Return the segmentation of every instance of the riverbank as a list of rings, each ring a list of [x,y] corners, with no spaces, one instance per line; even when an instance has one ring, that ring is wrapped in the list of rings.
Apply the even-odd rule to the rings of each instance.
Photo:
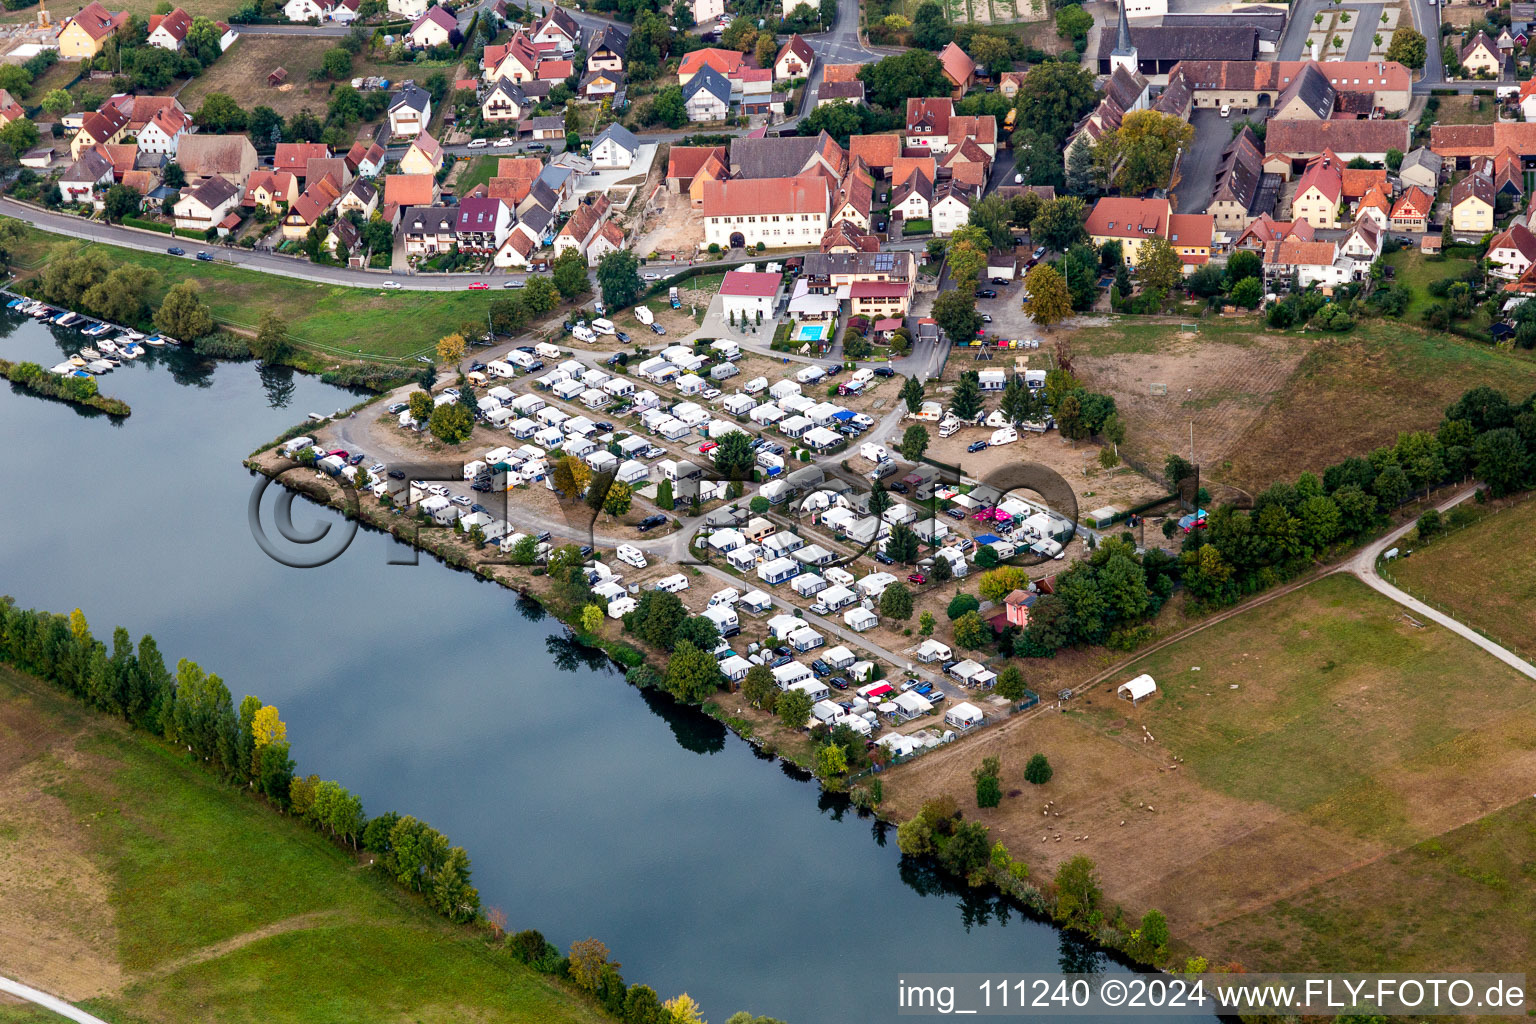
[[[6,973],[78,1004],[108,1021],[203,1020],[328,1024],[385,1017],[416,1020],[455,1018],[597,1024],[608,1019],[581,994],[493,949],[489,930],[458,927],[438,918],[367,866],[369,861],[217,780],[179,751],[104,714],[87,710],[42,681],[0,665],[0,813],[8,879],[0,913],[0,942],[7,950]],[[0,1021],[55,1020],[37,1009],[0,1006]],[[285,998],[251,998],[254,991],[289,993]]]
[[[14,384],[34,394],[104,413],[112,417],[127,418],[131,413],[130,405],[122,400],[99,394],[94,377],[64,377],[51,373],[39,364],[28,362],[14,363],[0,358],[0,375]]]

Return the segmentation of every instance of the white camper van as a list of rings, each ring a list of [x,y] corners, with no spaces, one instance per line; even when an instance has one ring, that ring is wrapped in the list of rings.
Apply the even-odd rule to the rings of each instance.
[[[1018,441],[1019,437],[1017,430],[1009,425],[994,431],[989,440],[989,446],[994,447],[1011,443]]]
[[[615,334],[615,329],[614,325],[610,320],[603,318],[597,318],[592,321],[590,326],[592,330],[599,334],[611,336]]]
[[[643,553],[635,546],[628,544],[620,544],[616,549],[615,555],[617,559],[636,568],[643,568],[647,567],[647,561]]]
[[[578,326],[573,328],[572,335],[575,339],[589,344],[595,342],[597,336],[591,329]]]

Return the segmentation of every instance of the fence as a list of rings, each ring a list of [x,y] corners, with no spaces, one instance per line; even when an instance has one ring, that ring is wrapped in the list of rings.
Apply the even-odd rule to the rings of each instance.
[[[1376,569],[1379,576],[1392,585],[1432,608],[1451,618],[1487,639],[1524,659],[1529,660],[1529,655],[1517,645],[1487,631],[1473,623],[1458,617],[1450,607],[1402,583],[1390,569],[1393,561],[1378,557]],[[1462,531],[1480,524],[1514,507],[1518,502],[1507,504],[1485,509],[1482,514],[1461,525],[1446,528],[1432,540],[1432,544],[1442,542]]]

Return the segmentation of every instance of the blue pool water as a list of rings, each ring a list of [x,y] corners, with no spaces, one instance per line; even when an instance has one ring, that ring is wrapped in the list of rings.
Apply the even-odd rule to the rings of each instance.
[[[824,334],[825,328],[819,325],[816,326],[804,325],[798,329],[798,337],[803,340],[821,340]]]

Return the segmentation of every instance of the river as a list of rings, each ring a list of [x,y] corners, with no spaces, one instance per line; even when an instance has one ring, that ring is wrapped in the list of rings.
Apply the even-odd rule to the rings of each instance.
[[[251,537],[246,510],[256,480],[239,464],[245,454],[313,411],[330,412],[358,399],[311,377],[166,349],[101,378],[102,391],[130,402],[134,414],[121,422],[12,390],[0,391],[7,499],[0,536],[0,589],[25,606],[84,611],[98,637],[118,625],[155,635],[168,659],[188,657],[223,677],[237,701],[249,692],[279,706],[301,771],[337,779],[361,795],[370,814],[392,809],[422,817],[468,850],[484,905],[503,908],[512,928],[537,927],[560,947],[591,934],[606,942],[627,980],[649,983],[665,997],[687,990],[717,1024],[742,1007],[798,1023],[893,1021],[896,971],[1056,971],[1059,961],[1122,970],[994,900],[959,892],[899,857],[894,835],[756,753],[715,721],[666,697],[633,689],[606,663],[565,642],[562,627],[511,592],[436,564],[389,565],[406,550],[382,535],[362,531],[343,555],[321,569],[289,569],[265,557]],[[0,357],[54,364],[81,339],[0,312]],[[299,501],[293,515],[300,528],[336,516]]]

